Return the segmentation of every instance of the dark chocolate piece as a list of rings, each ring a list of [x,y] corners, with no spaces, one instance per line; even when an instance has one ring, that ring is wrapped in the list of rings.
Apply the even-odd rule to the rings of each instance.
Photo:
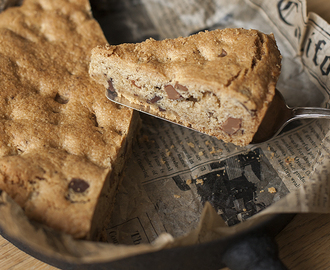
[[[111,78],[110,80],[108,80],[107,96],[109,98],[112,100],[115,100],[118,95],[113,85],[112,80]]]
[[[72,178],[72,179],[69,184],[68,187],[74,191],[74,192],[81,193],[85,192],[89,187],[89,185],[85,180],[77,178]]]
[[[223,48],[222,51],[220,55],[219,56],[219,57],[223,57],[227,55],[227,53]]]
[[[182,91],[188,91],[188,88],[186,86],[182,85],[177,82],[176,81],[175,88]]]
[[[165,85],[164,88],[167,94],[169,99],[176,100],[182,97],[181,96],[177,91],[176,91],[172,85]]]
[[[234,117],[229,117],[224,123],[222,126],[223,131],[225,132],[229,135],[231,135],[238,131],[241,127],[242,119],[232,118]]]
[[[55,97],[55,101],[61,104],[66,104],[70,101],[68,99],[62,96],[57,93]]]
[[[162,97],[156,96],[151,99],[147,100],[147,103],[152,104],[152,103],[156,103],[158,101],[162,99]]]

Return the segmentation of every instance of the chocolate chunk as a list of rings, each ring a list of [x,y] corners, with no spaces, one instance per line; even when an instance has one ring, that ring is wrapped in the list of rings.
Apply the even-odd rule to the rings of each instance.
[[[115,99],[118,95],[114,87],[113,86],[112,79],[111,79],[109,80],[108,81],[108,86],[107,93],[107,97],[111,99],[111,100],[115,100]]]
[[[220,55],[217,56],[222,57],[223,57],[227,55],[227,53],[223,48],[222,51]]]
[[[69,100],[66,98],[62,96],[57,93],[55,97],[55,101],[61,104],[67,104]]]
[[[223,131],[227,133],[229,135],[231,135],[238,131],[241,127],[242,120],[240,119],[229,117],[224,123],[222,126]]]
[[[190,97],[186,98],[186,101],[198,102],[198,99],[193,97],[194,96],[188,96]]]
[[[158,101],[162,99],[162,97],[156,96],[151,99],[147,100],[147,103],[152,104],[152,103],[156,103]]]
[[[167,110],[161,107],[158,107],[160,112],[163,112]]]
[[[181,96],[174,88],[172,85],[166,85],[164,88],[167,94],[169,99],[176,100],[180,98]]]
[[[89,185],[85,180],[77,178],[72,178],[68,186],[70,190],[71,189],[75,192],[79,193],[83,193],[85,191],[89,188]]]
[[[188,91],[188,88],[187,87],[182,85],[177,82],[176,81],[175,88],[182,91]]]

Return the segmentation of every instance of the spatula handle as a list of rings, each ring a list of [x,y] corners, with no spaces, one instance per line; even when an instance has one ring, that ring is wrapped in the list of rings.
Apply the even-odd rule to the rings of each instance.
[[[292,109],[293,117],[293,119],[300,119],[307,118],[305,119],[312,118],[325,118],[330,119],[330,109],[325,108],[309,107],[298,107]]]

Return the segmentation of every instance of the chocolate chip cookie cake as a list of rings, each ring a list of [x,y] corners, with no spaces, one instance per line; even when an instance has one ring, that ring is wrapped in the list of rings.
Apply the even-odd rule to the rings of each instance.
[[[273,35],[267,35],[256,30],[234,29],[217,30],[201,32],[192,36],[158,41],[150,39],[138,44],[123,44],[116,46],[105,45],[96,47],[92,52],[92,59],[89,72],[96,81],[104,85],[110,98],[116,101],[128,102],[137,106],[142,110],[199,131],[240,146],[244,146],[250,143],[275,93],[275,88],[280,71],[281,63],[281,57]]]
[[[103,87],[95,83],[88,74],[91,49],[98,45],[107,43],[100,27],[91,14],[89,2],[85,0],[72,1],[68,0],[25,0],[20,7],[9,8],[0,14],[0,83],[0,189],[5,191],[22,207],[29,218],[71,235],[76,238],[96,239],[99,232],[111,213],[114,202],[114,197],[122,178],[124,165],[131,148],[132,139],[139,122],[138,115],[131,110],[114,104],[105,97]]]

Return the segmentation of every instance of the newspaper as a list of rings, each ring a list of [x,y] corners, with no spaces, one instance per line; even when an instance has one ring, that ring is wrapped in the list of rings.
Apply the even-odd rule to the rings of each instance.
[[[143,116],[143,127],[127,171],[123,186],[117,200],[117,207],[108,230],[108,242],[126,244],[151,243],[162,233],[168,233],[175,237],[183,236],[198,226],[204,203],[208,201],[229,227],[260,213],[273,211],[298,212],[287,204],[279,211],[275,203],[292,193],[298,195],[298,190],[307,188],[311,178],[316,175],[315,170],[321,157],[320,147],[326,139],[329,125],[327,120],[305,121],[296,121],[289,125],[282,134],[272,141],[255,146],[242,148],[227,144],[209,136],[148,116]],[[124,14],[147,14],[148,23],[134,25],[130,36],[138,41],[153,33],[153,38],[160,39],[186,36],[199,30],[229,27],[255,28],[267,33],[274,33],[280,50],[283,56],[283,71],[277,86],[290,106],[324,106],[329,98],[327,90],[327,76],[322,73],[330,73],[330,57],[326,56],[326,42],[319,41],[314,32],[324,29],[313,22],[306,17],[306,5],[301,1],[246,1],[241,10],[242,1],[231,1],[225,4],[220,1],[144,1],[126,1]],[[129,26],[133,23],[125,20]],[[323,211],[317,206],[318,211]]]
[[[142,114],[143,125],[127,167],[124,180],[116,199],[117,203],[111,221],[106,230],[107,243],[78,242],[67,236],[62,236],[61,244],[49,244],[50,233],[39,237],[40,244],[32,243],[35,248],[56,256],[62,256],[84,262],[94,262],[100,260],[113,260],[140,253],[210,241],[234,233],[272,213],[330,212],[329,194],[330,190],[330,144],[329,121],[324,119],[299,121],[292,122],[274,139],[265,143],[243,147],[228,144],[207,135]],[[329,107],[330,79],[330,25],[318,16],[306,13],[306,1],[300,0],[285,1],[249,0],[181,0],[123,0],[109,2],[94,6],[95,15],[103,28],[109,43],[138,42],[150,37],[160,39],[187,36],[200,30],[233,27],[253,28],[268,33],[274,33],[279,48],[283,56],[282,72],[277,86],[290,106],[308,106]],[[17,234],[29,244],[40,232],[33,224],[26,234],[17,228]],[[14,223],[20,211],[16,211],[4,220],[9,224]],[[1,197],[3,202],[12,202],[3,193]],[[109,17],[104,10],[116,10]],[[119,26],[107,29],[106,25]],[[19,223],[29,226],[29,221]]]

